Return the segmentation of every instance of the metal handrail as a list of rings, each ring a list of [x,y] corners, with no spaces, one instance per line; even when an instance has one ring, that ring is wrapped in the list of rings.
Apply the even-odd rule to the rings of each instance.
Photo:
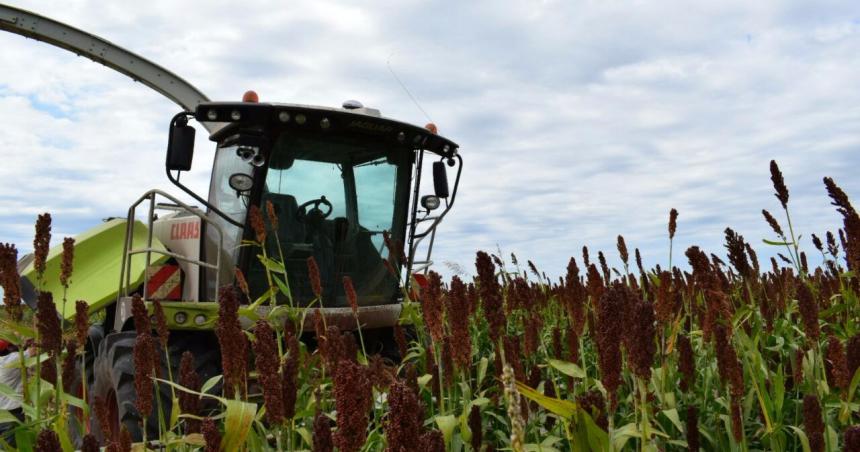
[[[223,249],[224,234],[220,226],[198,209],[185,203],[163,191],[157,189],[153,189],[148,191],[130,206],[127,217],[126,230],[118,293],[118,298],[127,297],[131,284],[131,274],[132,256],[138,254],[146,254],[146,260],[144,275],[144,299],[147,295],[145,289],[148,283],[149,277],[147,270],[150,266],[152,253],[169,256],[181,261],[202,267],[216,270],[215,281],[215,288],[220,286],[221,252],[216,253],[216,258],[214,264],[201,260],[195,260],[174,252],[153,248],[153,232],[154,212],[156,208],[156,197],[161,196],[174,203],[175,207],[169,210],[183,210],[199,218],[218,233],[219,250]],[[147,220],[147,245],[143,248],[133,248],[136,210],[145,200],[149,200],[149,206]]]

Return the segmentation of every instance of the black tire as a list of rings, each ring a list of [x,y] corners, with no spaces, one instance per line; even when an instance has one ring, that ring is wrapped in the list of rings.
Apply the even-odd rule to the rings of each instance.
[[[138,442],[143,440],[142,419],[136,407],[137,394],[134,383],[134,374],[133,349],[136,338],[136,332],[121,332],[108,335],[102,342],[94,367],[95,379],[90,398],[91,405],[97,396],[107,401],[108,409],[114,431],[124,425],[131,435],[133,441]],[[170,336],[168,351],[171,369],[174,381],[178,381],[178,371],[182,353],[189,350],[195,356],[195,368],[202,383],[214,376],[221,374],[221,357],[217,341],[212,333],[198,333],[173,331]],[[170,419],[172,408],[172,396],[171,387],[166,384],[157,384],[164,420]],[[147,420],[147,439],[159,438],[158,400],[154,399],[152,413]],[[104,443],[104,435],[94,415],[91,421],[92,432]],[[161,361],[161,374],[165,380],[168,376],[164,351],[158,350]],[[220,395],[220,383],[209,392]],[[202,403],[203,410],[212,407]]]

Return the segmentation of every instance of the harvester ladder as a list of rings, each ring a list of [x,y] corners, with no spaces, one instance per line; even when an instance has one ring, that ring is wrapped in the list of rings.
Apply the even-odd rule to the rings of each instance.
[[[126,233],[121,270],[120,284],[118,294],[119,298],[128,297],[132,286],[131,275],[132,256],[138,254],[146,254],[143,289],[143,296],[146,300],[146,289],[149,278],[149,270],[152,260],[152,253],[169,256],[177,260],[215,271],[215,288],[220,287],[221,252],[223,248],[223,232],[220,226],[209,218],[201,211],[160,190],[154,189],[145,193],[129,208],[126,226]],[[202,260],[192,259],[180,254],[163,249],[153,247],[153,223],[155,219],[156,199],[159,195],[173,203],[172,210],[185,211],[199,218],[218,233],[218,249],[214,264]],[[134,232],[137,207],[149,200],[147,216],[147,242],[144,248],[134,248]]]

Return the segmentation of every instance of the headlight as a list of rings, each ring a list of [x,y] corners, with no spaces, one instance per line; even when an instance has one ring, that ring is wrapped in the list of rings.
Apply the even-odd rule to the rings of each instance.
[[[177,312],[174,316],[174,321],[178,324],[184,324],[188,319],[187,314],[184,312],[179,311],[181,312]]]
[[[440,200],[437,196],[433,195],[426,195],[421,198],[421,206],[430,211],[437,209],[440,205]]]
[[[235,173],[228,178],[229,186],[235,190],[240,193],[249,191],[253,187],[253,182],[252,178],[248,175],[243,173]]]

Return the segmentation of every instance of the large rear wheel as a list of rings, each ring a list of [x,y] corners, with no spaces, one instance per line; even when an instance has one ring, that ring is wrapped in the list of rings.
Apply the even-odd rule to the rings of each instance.
[[[135,372],[133,358],[133,349],[136,338],[136,332],[121,332],[108,335],[102,342],[94,367],[95,381],[89,398],[92,405],[98,396],[107,402],[111,432],[119,432],[122,425],[126,428],[135,442],[143,440],[143,419],[136,407],[137,395],[134,383]],[[182,353],[189,350],[195,357],[195,369],[202,382],[221,373],[221,357],[217,341],[212,333],[179,332],[174,330],[169,337],[168,348],[169,362],[174,381],[178,381],[179,366]],[[157,395],[161,400],[153,398],[153,412],[146,421],[147,439],[159,438],[159,402],[165,423],[169,420],[173,409],[171,387],[166,384],[157,384]],[[91,422],[93,434],[104,443],[105,435],[94,415]],[[160,349],[161,365],[161,374],[165,380],[168,376],[167,363],[164,351]],[[220,384],[211,390],[215,393],[220,392]]]

